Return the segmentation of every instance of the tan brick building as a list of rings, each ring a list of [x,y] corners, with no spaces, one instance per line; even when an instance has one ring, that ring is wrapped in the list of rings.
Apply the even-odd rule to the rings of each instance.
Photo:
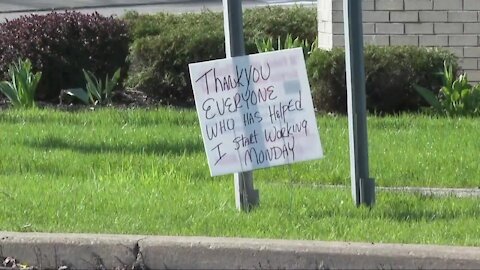
[[[363,27],[365,44],[384,45],[409,45],[430,47],[435,46],[447,48],[458,56],[460,65],[467,73],[471,81],[480,81],[480,0],[363,0]],[[320,47],[325,48],[344,46],[343,25],[343,0],[318,0],[319,42]]]

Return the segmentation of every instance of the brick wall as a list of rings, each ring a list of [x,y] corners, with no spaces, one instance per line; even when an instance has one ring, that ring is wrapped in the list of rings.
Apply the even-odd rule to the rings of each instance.
[[[432,47],[446,47],[458,56],[461,67],[468,73],[469,79],[476,82],[480,82],[480,0],[363,0],[363,27],[365,44],[384,45],[410,45]],[[343,0],[317,0],[318,7],[319,35],[319,46],[327,49],[338,46],[344,46],[343,11]]]

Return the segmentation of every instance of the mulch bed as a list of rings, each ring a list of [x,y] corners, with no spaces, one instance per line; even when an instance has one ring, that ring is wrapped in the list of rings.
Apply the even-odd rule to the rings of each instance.
[[[113,93],[112,102],[111,106],[117,108],[145,108],[157,106],[159,103],[155,100],[150,98],[143,93],[139,91],[133,90],[127,90],[123,91],[118,91]],[[60,97],[60,101],[36,101],[36,106],[40,108],[55,108],[60,110],[71,111],[81,110],[92,107],[79,102],[71,97]],[[0,111],[10,108],[10,104],[7,98],[0,94]]]

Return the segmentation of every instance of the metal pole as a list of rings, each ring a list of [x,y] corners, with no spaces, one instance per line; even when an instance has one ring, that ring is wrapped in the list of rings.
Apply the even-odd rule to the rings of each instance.
[[[367,129],[366,106],[365,76],[364,65],[363,42],[362,7],[362,0],[344,0],[344,21],[346,62],[347,84],[348,122],[349,126],[351,180],[352,191],[352,195],[356,205],[365,204],[369,206],[373,205],[375,201],[375,183],[373,179],[369,178],[368,153],[368,140]]]
[[[245,55],[245,51],[243,29],[243,22],[242,5],[241,0],[223,0],[224,20],[225,44],[226,54],[227,58],[232,57]],[[234,182],[236,207],[240,210],[247,211],[258,204],[259,200],[259,195],[258,190],[255,190],[253,184],[253,173],[249,171],[234,174]]]

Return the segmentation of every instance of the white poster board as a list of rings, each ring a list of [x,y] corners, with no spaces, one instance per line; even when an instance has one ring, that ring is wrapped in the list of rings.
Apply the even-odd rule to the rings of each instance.
[[[199,120],[210,171],[212,176],[227,174],[315,159],[323,157],[323,152],[318,132],[302,48],[291,49],[190,64],[189,68]]]

